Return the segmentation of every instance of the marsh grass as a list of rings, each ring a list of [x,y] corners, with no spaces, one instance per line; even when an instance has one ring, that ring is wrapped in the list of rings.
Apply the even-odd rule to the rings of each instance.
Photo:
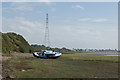
[[[96,77],[103,78],[114,78],[118,77],[118,57],[110,56],[91,55],[75,54],[63,54],[60,58],[56,59],[42,59],[33,57],[31,54],[26,54],[26,56],[24,56],[24,54],[19,55],[18,53],[16,57],[16,54],[14,57],[14,54],[12,58],[9,62],[9,68],[13,71],[9,73],[11,74],[10,75],[20,78],[98,78]]]

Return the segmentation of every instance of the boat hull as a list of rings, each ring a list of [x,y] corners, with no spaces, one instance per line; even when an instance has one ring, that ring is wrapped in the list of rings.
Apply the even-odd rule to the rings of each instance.
[[[38,58],[47,59],[55,59],[61,56],[45,56],[41,55],[38,53],[33,53],[33,56]]]

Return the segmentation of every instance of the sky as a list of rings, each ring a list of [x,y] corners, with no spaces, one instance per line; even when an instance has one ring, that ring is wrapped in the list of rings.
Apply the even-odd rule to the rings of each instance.
[[[44,44],[45,34],[46,17],[46,13],[48,13],[49,17],[49,26],[50,42],[50,46],[52,47],[56,47],[60,48],[64,47],[72,49],[73,48],[86,48],[105,49],[109,49],[107,48],[113,49],[117,49],[118,47],[118,3],[116,2],[3,2],[2,5],[2,32],[14,32],[18,34],[20,34],[31,44]]]

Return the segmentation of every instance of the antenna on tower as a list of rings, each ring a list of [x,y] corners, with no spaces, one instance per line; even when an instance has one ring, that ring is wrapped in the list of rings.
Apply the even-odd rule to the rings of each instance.
[[[46,21],[45,34],[45,45],[46,47],[50,47],[49,34],[49,29],[48,25],[49,27],[48,22],[48,12],[46,15]]]

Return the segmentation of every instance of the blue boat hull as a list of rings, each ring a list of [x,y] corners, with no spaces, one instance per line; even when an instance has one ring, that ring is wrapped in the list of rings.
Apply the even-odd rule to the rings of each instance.
[[[42,55],[38,53],[33,53],[33,56],[38,58],[49,59],[55,59],[59,57],[61,56],[52,56]]]

